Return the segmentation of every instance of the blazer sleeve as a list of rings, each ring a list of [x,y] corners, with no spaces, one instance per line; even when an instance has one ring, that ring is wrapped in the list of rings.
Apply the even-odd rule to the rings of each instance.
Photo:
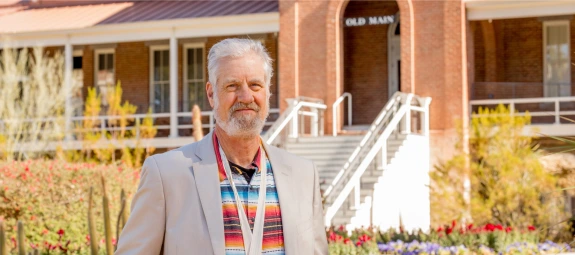
[[[328,255],[328,246],[325,227],[324,222],[324,218],[322,198],[320,191],[319,179],[319,175],[317,170],[314,163],[313,165],[314,181],[313,210],[313,217],[314,247],[314,255]]]
[[[142,167],[139,186],[131,205],[131,213],[127,222],[119,237],[117,249],[115,255],[143,255],[145,254],[156,255],[160,254],[164,239],[165,223],[165,201],[161,175],[154,157],[148,157],[145,161]]]

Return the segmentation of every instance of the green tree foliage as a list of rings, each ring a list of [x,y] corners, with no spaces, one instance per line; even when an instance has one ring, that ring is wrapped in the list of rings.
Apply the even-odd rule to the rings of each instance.
[[[431,175],[431,190],[432,222],[448,222],[454,219],[462,219],[468,210],[473,222],[480,224],[492,223],[524,228],[530,225],[545,229],[543,236],[551,233],[547,227],[554,225],[565,217],[563,210],[563,198],[561,193],[556,192],[557,180],[552,174],[545,171],[539,161],[540,155],[532,145],[531,137],[523,135],[524,127],[530,123],[530,116],[519,116],[512,114],[505,106],[501,105],[494,109],[480,109],[478,113],[474,114],[470,124],[469,135],[469,154],[464,154],[461,146],[464,141],[459,141],[457,145],[458,154],[448,161],[436,166]],[[464,198],[464,183],[468,175],[471,187],[469,205]]]

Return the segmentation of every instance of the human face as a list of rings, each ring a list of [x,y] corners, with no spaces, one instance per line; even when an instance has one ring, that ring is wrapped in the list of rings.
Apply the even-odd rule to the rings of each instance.
[[[265,73],[263,60],[258,56],[254,54],[246,54],[245,56],[239,57],[227,57],[220,60],[217,77],[217,85],[213,86],[209,81],[206,85],[206,89],[209,101],[213,109],[216,121],[216,125],[223,129],[228,135],[238,137],[250,137],[259,136],[269,112],[268,89],[265,83]]]

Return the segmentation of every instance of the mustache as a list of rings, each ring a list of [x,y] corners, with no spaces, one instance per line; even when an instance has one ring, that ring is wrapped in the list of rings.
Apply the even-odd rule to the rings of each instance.
[[[235,103],[230,109],[230,113],[232,113],[238,110],[244,110],[249,109],[258,112],[260,111],[260,107],[254,102],[247,104],[242,103],[238,102],[239,103]]]

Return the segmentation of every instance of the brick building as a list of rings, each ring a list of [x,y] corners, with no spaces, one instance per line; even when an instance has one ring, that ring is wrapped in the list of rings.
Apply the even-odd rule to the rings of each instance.
[[[471,112],[481,106],[508,104],[521,114],[528,110],[534,116],[532,126],[547,134],[564,136],[575,135],[575,125],[566,122],[560,117],[575,117],[575,77],[572,64],[575,57],[575,1],[514,1],[506,2],[486,0],[427,1],[421,0],[351,1],[291,1],[277,0],[255,1],[91,1],[18,0],[0,7],[0,35],[9,35],[18,47],[46,46],[48,51],[61,50],[66,54],[68,75],[77,74],[82,78],[84,96],[88,87],[96,87],[103,93],[119,80],[123,85],[125,99],[137,106],[141,114],[151,107],[162,137],[155,139],[156,147],[172,147],[191,142],[189,112],[192,104],[201,105],[207,130],[212,127],[212,117],[203,92],[206,79],[206,53],[213,44],[226,37],[247,37],[262,41],[274,60],[275,77],[272,81],[272,115],[264,138],[315,160],[323,177],[328,205],[326,224],[335,224],[397,226],[397,215],[410,227],[429,227],[429,219],[416,214],[429,211],[425,185],[430,166],[452,155],[457,138],[456,125],[468,126]],[[411,207],[384,194],[412,184],[413,199],[419,201],[420,207]],[[412,174],[398,171],[405,168],[416,169]],[[327,151],[325,156],[313,151]],[[380,208],[384,202],[393,206]]]

